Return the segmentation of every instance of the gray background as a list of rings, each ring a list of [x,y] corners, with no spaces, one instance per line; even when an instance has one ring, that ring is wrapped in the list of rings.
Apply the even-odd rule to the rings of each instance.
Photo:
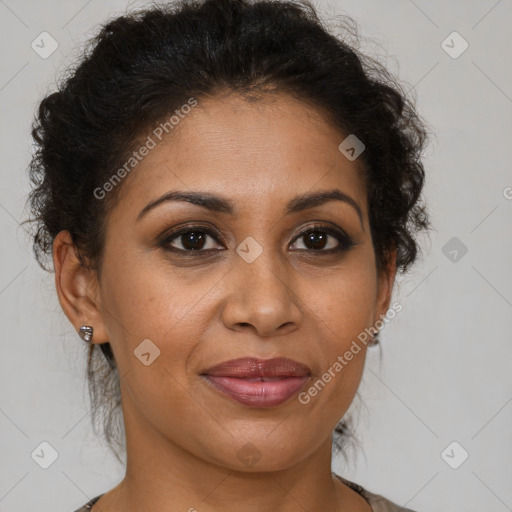
[[[435,230],[424,242],[424,257],[409,276],[400,280],[394,297],[405,308],[382,332],[382,364],[377,349],[370,352],[360,394],[366,406],[359,415],[358,434],[363,449],[348,468],[335,459],[333,469],[371,490],[418,511],[512,511],[512,358],[511,199],[510,151],[512,123],[511,1],[334,0],[317,4],[326,18],[345,13],[354,17],[369,40],[365,47],[416,91],[418,109],[436,133],[425,155],[428,174],[426,193]],[[145,2],[78,0],[65,2],[0,0],[0,31],[2,59],[0,82],[1,127],[0,204],[0,297],[2,356],[0,360],[0,510],[13,512],[51,510],[70,511],[117,484],[125,472],[92,434],[84,376],[83,344],[59,308],[52,274],[45,274],[33,259],[29,242],[18,222],[24,218],[23,205],[29,189],[26,169],[30,156],[30,125],[37,102],[54,86],[55,77],[78,55],[78,47],[108,17]],[[29,455],[44,440],[58,451],[58,459],[45,471]],[[42,31],[48,31],[60,46],[44,60],[30,46]],[[448,55],[440,43],[455,30],[470,44],[457,59]],[[454,236],[469,250],[454,262],[442,250]],[[455,470],[442,457],[454,464],[459,461],[464,449],[470,457]],[[444,451],[454,440],[460,444],[453,450]],[[454,41],[452,52],[461,48],[459,41]]]

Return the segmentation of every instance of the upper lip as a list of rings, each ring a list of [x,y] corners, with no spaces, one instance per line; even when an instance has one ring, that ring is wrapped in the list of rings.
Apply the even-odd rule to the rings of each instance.
[[[249,377],[299,377],[312,375],[310,368],[306,365],[288,358],[281,357],[269,359],[260,359],[252,357],[248,357],[225,361],[204,371],[203,375],[219,376],[240,378]]]

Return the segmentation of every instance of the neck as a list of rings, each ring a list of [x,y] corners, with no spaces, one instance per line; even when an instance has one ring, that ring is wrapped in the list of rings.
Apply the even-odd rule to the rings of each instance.
[[[98,509],[128,512],[162,511],[217,512],[260,512],[265,509],[280,512],[295,512],[299,510],[330,512],[338,512],[342,510],[369,510],[366,508],[347,508],[347,503],[354,503],[354,492],[333,477],[331,471],[331,440],[326,438],[311,455],[290,467],[261,471],[241,466],[236,468],[224,466],[220,460],[206,460],[175,444],[144,420],[129,404],[125,402],[124,407],[127,450],[126,474],[122,482],[104,497]],[[360,506],[362,498],[358,497]]]

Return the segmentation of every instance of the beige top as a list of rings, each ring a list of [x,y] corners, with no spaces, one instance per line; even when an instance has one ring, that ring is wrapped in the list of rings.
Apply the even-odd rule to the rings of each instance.
[[[402,507],[380,495],[372,493],[356,483],[350,481],[334,473],[332,474],[335,476],[348,486],[360,494],[370,505],[373,512],[416,512],[410,509]]]
[[[333,474],[345,484],[360,494],[370,505],[373,512],[415,512],[413,510],[401,507],[393,502],[392,502],[380,495],[369,492],[361,486],[342,477],[334,473]],[[91,509],[93,505],[104,494],[100,494],[92,499],[74,512],[87,512]]]

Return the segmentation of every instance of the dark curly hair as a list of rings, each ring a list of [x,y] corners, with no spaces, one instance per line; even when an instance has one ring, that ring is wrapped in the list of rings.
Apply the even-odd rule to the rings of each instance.
[[[402,85],[382,64],[359,51],[358,24],[349,16],[339,15],[335,22],[341,33],[335,35],[308,0],[184,0],[164,5],[153,5],[109,20],[88,43],[75,68],[69,68],[55,91],[41,101],[31,130],[36,149],[29,167],[32,189],[28,199],[33,217],[24,222],[36,222],[36,228],[32,233],[34,254],[40,266],[47,271],[44,256],[51,257],[54,238],[62,230],[69,230],[81,263],[101,274],[106,218],[115,204],[122,182],[101,201],[95,199],[94,190],[108,181],[152,128],[191,98],[214,97],[224,91],[237,93],[249,100],[274,92],[286,93],[316,107],[335,128],[346,134],[355,134],[366,146],[359,159],[363,162],[372,239],[378,270],[385,269],[392,250],[396,249],[398,272],[406,272],[418,256],[417,234],[431,227],[426,208],[420,201],[425,175],[421,158],[427,135],[426,124],[418,114]],[[113,351],[108,343],[89,345],[87,372],[94,421],[103,414],[103,434],[118,459],[117,447],[123,449],[122,422],[119,377]],[[344,441],[352,437],[348,419],[344,418],[333,432],[334,447],[343,452]]]

